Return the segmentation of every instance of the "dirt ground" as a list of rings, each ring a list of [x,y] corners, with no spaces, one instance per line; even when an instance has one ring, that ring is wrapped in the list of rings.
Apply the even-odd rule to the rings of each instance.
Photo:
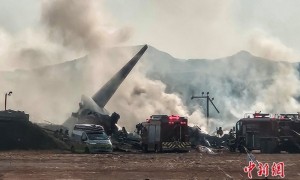
[[[193,151],[189,153],[165,153],[161,154],[149,153],[145,154],[139,153],[128,153],[96,154],[72,154],[68,152],[36,151],[9,151],[5,152],[0,152],[0,179],[248,179],[247,174],[242,170],[247,165],[247,159],[246,154],[232,153],[225,152],[214,155]],[[285,163],[285,171],[286,179],[300,179],[300,154],[278,154],[274,155],[266,154],[255,154],[256,159],[261,162],[270,164],[282,161]],[[256,173],[256,168],[253,172],[253,178],[257,178]],[[270,169],[270,174],[269,179],[273,178]]]

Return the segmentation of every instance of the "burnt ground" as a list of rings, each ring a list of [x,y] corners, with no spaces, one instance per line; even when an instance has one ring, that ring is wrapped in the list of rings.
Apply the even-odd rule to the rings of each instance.
[[[188,153],[168,153],[160,154],[150,153],[146,154],[128,153],[96,154],[72,154],[68,152],[56,151],[2,151],[0,154],[0,179],[247,179],[247,174],[243,172],[243,167],[247,165],[246,154],[230,153],[225,152],[214,155],[203,153],[199,153],[195,151]],[[284,161],[285,165],[285,173],[287,179],[300,179],[300,154],[278,154],[274,155],[268,154],[255,154],[258,161],[271,164],[274,162]],[[256,169],[252,174],[256,174]]]

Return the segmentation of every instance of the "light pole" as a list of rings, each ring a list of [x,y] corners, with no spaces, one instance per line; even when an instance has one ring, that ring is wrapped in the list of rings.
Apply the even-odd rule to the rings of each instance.
[[[213,102],[214,98],[210,98],[209,93],[210,92],[205,93],[208,95],[204,96],[204,92],[202,92],[202,96],[192,96],[191,99],[198,98],[206,98],[206,102],[207,106],[206,111],[207,109],[206,117],[207,115],[207,126],[208,128],[209,120],[209,102],[213,105],[217,112],[219,113],[219,111],[216,107]]]
[[[9,92],[5,94],[5,112],[7,109],[7,96],[11,96],[12,92],[13,91],[9,91]]]

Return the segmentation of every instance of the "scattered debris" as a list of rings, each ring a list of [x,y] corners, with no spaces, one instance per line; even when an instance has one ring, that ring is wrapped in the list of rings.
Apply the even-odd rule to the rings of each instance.
[[[210,154],[218,154],[216,153],[215,153],[212,149],[205,146],[198,145],[196,148],[198,152]]]
[[[247,160],[248,164],[250,161],[254,163],[256,166],[257,169],[259,166],[259,162],[257,161],[255,156],[245,147],[242,148],[244,148],[246,153],[247,153]]]

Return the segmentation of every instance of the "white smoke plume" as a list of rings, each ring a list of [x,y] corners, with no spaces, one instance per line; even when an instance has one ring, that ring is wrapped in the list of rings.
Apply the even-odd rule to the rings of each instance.
[[[299,56],[293,49],[286,46],[278,39],[274,37],[270,37],[267,33],[257,29],[254,30],[249,39],[249,50],[254,53],[254,54],[267,59],[278,61],[284,61],[282,62],[278,62],[278,66],[272,76],[267,78],[272,78],[273,80],[272,84],[265,88],[258,89],[257,94],[257,98],[256,102],[252,105],[250,109],[252,112],[256,111],[260,111],[274,113],[295,113],[299,111],[300,105],[296,98],[300,95],[299,91],[300,85],[298,68],[298,64],[288,63],[285,62],[295,62],[299,60]],[[261,72],[257,72],[258,74]]]
[[[130,129],[134,129],[136,124],[144,121],[152,115],[154,114],[177,115],[189,117],[189,123],[199,125],[205,129],[203,120],[205,120],[201,112],[197,111],[190,115],[189,115],[187,107],[183,103],[181,99],[176,93],[170,94],[165,93],[166,86],[160,81],[154,80],[150,80],[143,74],[137,71],[135,71],[128,79],[115,95],[112,100],[108,105],[109,109],[115,109],[121,116],[120,124]]]
[[[280,68],[277,77],[276,75],[273,83],[265,89],[261,90],[258,95],[257,100],[251,108],[252,112],[259,110],[264,112],[279,113],[295,113],[299,111],[300,105],[295,98],[295,97],[299,96],[300,82],[296,75],[297,75],[292,65],[288,64],[280,64]]]
[[[29,29],[15,35],[11,34],[0,28],[0,70],[5,71],[16,69],[31,69],[75,59],[88,54],[88,60],[76,61],[72,65],[66,62],[44,72],[44,68],[33,70],[31,74],[26,71],[6,72],[0,79],[0,95],[10,90],[14,93],[8,100],[8,107],[12,109],[21,109],[29,112],[34,122],[42,122],[46,120],[56,123],[62,123],[77,109],[81,94],[91,96],[137,52],[129,53],[119,49],[108,51],[111,47],[118,46],[130,38],[131,32],[126,29],[115,28],[109,15],[98,9],[99,5],[97,1],[51,0],[42,2],[41,17],[41,23],[38,27]],[[132,72],[120,87],[107,106],[107,110],[119,112],[121,116],[120,124],[132,130],[137,122],[141,122],[153,114],[177,114],[189,117],[190,124],[196,124],[206,131],[210,132],[220,125],[229,128],[246,112],[262,111],[276,113],[297,111],[299,104],[296,99],[299,95],[299,85],[298,72],[293,64],[281,63],[276,66],[269,66],[264,59],[260,59],[264,63],[247,63],[254,57],[244,52],[239,54],[238,58],[229,63],[229,69],[225,69],[224,59],[218,61],[214,67],[205,67],[200,70],[202,74],[198,76],[188,76],[180,86],[170,87],[184,78],[180,73],[175,80],[169,82],[161,76],[154,81],[145,76],[144,61],[153,61],[154,59],[142,59]],[[258,56],[279,61],[284,60],[293,61],[298,59],[297,54],[275,37],[269,36],[265,33],[255,31],[249,37],[247,49],[252,53]],[[200,109],[199,104],[188,101],[192,95],[200,95],[202,91],[209,91],[217,98],[214,102],[220,109],[222,115],[214,117],[209,120],[210,126],[206,128],[206,119]],[[209,55],[215,54],[214,43],[209,43],[211,37],[216,35],[209,30],[195,24],[195,29],[200,28],[202,33],[195,31],[197,38],[203,38],[207,42],[200,45],[211,47]],[[231,39],[232,35],[236,34],[234,28],[226,26],[226,30],[216,36],[217,42],[221,37]],[[215,17],[215,19],[227,19],[227,6],[216,8],[222,10],[220,15],[208,12],[208,17]],[[213,22],[215,33],[224,25]],[[199,12],[196,7],[188,17],[192,17]],[[179,43],[178,50],[182,50],[183,43]],[[232,46],[236,47],[238,43],[235,39]],[[168,66],[158,62],[156,66]],[[173,36],[168,36],[169,40],[174,40]],[[229,34],[231,36],[224,36],[223,32]],[[182,32],[187,28],[182,25]],[[175,21],[169,26],[177,25]],[[199,43],[194,46],[199,48]],[[188,22],[182,18],[182,22]],[[211,7],[215,7],[212,2]],[[207,21],[204,17],[203,22]]]
[[[0,48],[1,46],[0,55],[0,64],[1,62],[0,70],[29,69],[35,68],[43,66],[57,63],[62,62],[63,59],[73,58],[80,54],[73,54],[65,52],[63,47],[57,44],[55,44],[49,41],[44,32],[40,31],[37,29],[27,29],[19,33],[15,34],[11,34],[0,27]]]
[[[35,70],[14,72],[12,77],[10,73],[4,75],[6,78],[0,80],[2,85],[0,93],[4,94],[8,90],[12,90],[13,94],[9,99],[8,107],[12,109],[22,109],[31,114],[31,120],[35,122],[44,122],[44,120],[60,124],[64,122],[72,112],[77,111],[79,101],[82,93],[91,96],[116,72],[131,58],[133,54],[120,50],[114,49],[112,54],[108,49],[125,41],[130,37],[130,32],[126,29],[115,29],[109,22],[110,20],[95,7],[98,6],[97,1],[80,1],[70,0],[62,1],[56,0],[52,1],[43,1],[42,5],[41,24],[37,29],[30,29],[15,37],[4,32],[0,37],[6,40],[7,42],[1,53],[1,57],[7,61],[2,64],[7,63],[8,59],[13,59],[13,63],[9,62],[10,69],[14,69],[18,68],[27,69],[40,68]],[[189,113],[181,101],[181,99],[175,94],[165,94],[165,85],[159,81],[153,81],[148,79],[135,68],[109,103],[107,109],[118,112],[121,116],[120,123],[133,131],[136,123],[143,121],[152,114],[177,114],[185,116]],[[57,63],[85,55],[88,54],[88,60],[78,61],[72,65],[67,62],[61,65],[51,68],[47,68],[47,71],[40,67]],[[198,120],[197,116],[202,117],[200,112],[193,114],[193,118]]]
[[[52,2],[45,5],[46,9],[43,14],[43,18],[49,28],[52,35],[58,36],[61,43],[69,48],[83,49],[89,53],[91,71],[89,73],[89,77],[93,80],[87,81],[93,85],[86,85],[92,89],[89,93],[95,92],[99,89],[99,85],[105,83],[127,60],[131,58],[126,52],[119,50],[114,51],[113,58],[105,52],[106,48],[116,45],[129,37],[127,30],[115,31],[115,34],[109,34],[106,29],[102,29],[103,18],[99,17],[94,5],[92,2],[88,3],[80,1],[72,1],[73,6],[70,8],[68,3],[60,1]],[[108,108],[110,110],[116,111],[121,114],[120,124],[126,126],[132,131],[138,122],[144,121],[147,117],[153,114],[171,114],[188,115],[186,110],[180,98],[174,94],[165,94],[165,87],[161,82],[150,80],[136,70],[132,72],[124,85],[122,85],[110,102]],[[77,19],[71,19],[76,15]]]
[[[172,62],[170,57],[163,57],[170,62],[168,67],[162,65],[155,70],[151,67],[148,73],[150,78],[155,79],[161,79],[167,86],[168,92],[179,94],[190,113],[197,112],[200,107],[196,105],[199,104],[203,107],[207,106],[205,101],[192,102],[189,98],[193,95],[201,95],[202,91],[206,92],[210,91],[211,97],[215,97],[214,103],[220,111],[218,115],[210,104],[210,114],[212,118],[208,121],[210,126],[206,127],[206,119],[202,117],[200,123],[210,132],[214,131],[216,127],[221,126],[225,129],[230,129],[240,119],[244,117],[245,113],[252,113],[261,111],[265,113],[270,113],[274,114],[283,113],[296,113],[300,107],[299,100],[300,93],[299,89],[300,85],[298,68],[298,63],[290,63],[298,56],[292,51],[288,51],[290,48],[274,40],[274,37],[264,36],[266,42],[262,48],[257,44],[253,44],[252,39],[261,39],[261,36],[256,37],[252,35],[249,39],[249,43],[254,47],[251,52],[262,57],[254,56],[246,51],[242,51],[232,56],[215,60],[194,60],[184,61],[176,59]],[[205,109],[201,108],[204,113]]]
[[[256,30],[252,30],[251,34],[249,35],[248,46],[249,51],[258,56],[261,57],[272,60],[283,61],[295,62],[295,61],[299,60],[299,56],[293,49],[288,47],[281,42],[278,38],[272,37],[271,37],[265,32],[263,30],[255,29]]]
[[[110,46],[114,46],[121,41],[126,41],[129,37],[129,32],[126,32],[126,29],[116,30],[118,31],[112,31],[107,17],[100,13],[99,8],[100,8],[96,1],[88,1],[90,2],[83,1],[69,0],[65,1],[55,0],[53,1],[46,1],[43,3],[42,14],[42,21],[46,26],[51,38],[64,45],[72,50],[82,50],[90,52],[94,50],[98,52],[102,49]]]

